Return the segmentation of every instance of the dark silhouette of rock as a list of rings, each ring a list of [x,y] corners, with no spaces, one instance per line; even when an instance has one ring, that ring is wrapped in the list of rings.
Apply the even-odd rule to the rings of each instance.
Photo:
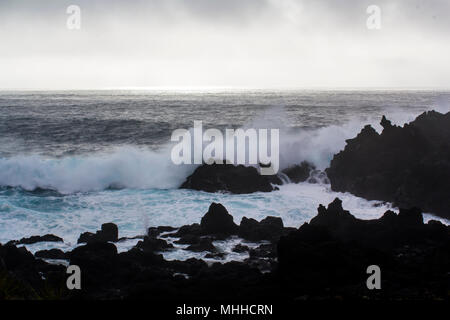
[[[13,245],[26,244],[32,244],[40,242],[63,242],[63,239],[59,237],[52,234],[47,234],[43,236],[32,236],[27,238],[23,238],[19,240],[14,240],[7,243]]]
[[[272,244],[262,244],[256,248],[252,249],[249,250],[249,252],[250,258],[272,258],[277,256],[277,250],[276,245]]]
[[[315,169],[315,165],[306,161],[304,161],[299,165],[292,166],[282,170],[282,173],[286,174],[293,183],[297,183],[306,181],[309,177],[310,176],[310,172]]]
[[[5,299],[9,299],[13,300],[20,299],[42,299],[48,297],[48,288],[60,292],[60,298],[64,298],[66,287],[63,285],[66,278],[64,274],[65,270],[64,266],[51,265],[39,259],[35,259],[31,253],[24,247],[17,248],[16,246],[11,244],[3,245],[0,244],[0,300]]]
[[[150,227],[147,232],[147,236],[152,237],[156,237],[160,235],[161,233],[170,232],[177,230],[178,229],[170,226],[159,226],[157,227]]]
[[[162,251],[173,248],[172,244],[166,242],[165,240],[148,237],[144,237],[144,239],[143,240],[138,242],[136,246],[136,248],[140,249],[144,251],[153,252],[158,251]]]
[[[438,221],[423,222],[422,214],[418,208],[401,209],[399,214],[388,210],[380,219],[368,220],[358,219],[342,208],[342,201],[336,199],[326,207],[319,206],[317,216],[297,229],[284,228],[279,243],[264,243],[251,250],[243,245],[236,246],[235,251],[249,251],[249,257],[244,262],[210,263],[197,259],[167,261],[154,250],[168,246],[167,242],[154,237],[145,237],[141,243],[128,251],[118,254],[115,245],[109,242],[94,241],[78,247],[66,254],[70,264],[80,266],[82,273],[82,290],[68,290],[66,286],[67,275],[65,266],[51,265],[40,259],[36,259],[24,247],[18,248],[12,245],[0,245],[0,282],[14,284],[14,293],[0,285],[0,298],[42,299],[48,298],[48,292],[58,292],[61,299],[153,299],[172,301],[199,301],[209,299],[241,301],[251,299],[274,301],[293,302],[299,299],[310,300],[405,300],[445,300],[448,296],[448,272],[450,264],[450,228]],[[180,228],[182,236],[200,239],[188,249],[204,253],[205,258],[221,259],[227,254],[216,249],[212,242],[217,236],[202,236],[202,226],[196,224]],[[382,271],[382,290],[368,290],[366,286],[367,275],[366,270],[369,265],[379,265]],[[270,225],[282,225],[278,219],[269,218],[255,224],[259,225],[265,220]],[[35,256],[48,255],[50,251],[43,251]]]
[[[49,250],[43,250],[37,251],[34,255],[35,257],[47,259],[65,259],[67,258],[66,253],[59,249],[51,249]]]
[[[198,236],[202,235],[202,229],[200,225],[201,224],[195,223],[191,225],[186,225],[179,228],[177,232],[171,234],[167,234],[167,236],[181,237],[192,236]]]
[[[98,259],[102,259],[106,260],[115,257],[117,254],[117,249],[115,245],[110,243],[104,242],[90,242],[85,245],[77,247],[67,254],[72,264],[76,264],[85,260]]]
[[[284,228],[283,223],[281,218],[277,217],[272,217],[270,216],[265,218],[259,222],[254,219],[250,218],[243,217],[240,224],[238,234],[241,238],[252,241],[260,241],[262,240],[277,241],[282,234]]]
[[[260,175],[256,168],[252,167],[248,167],[241,165],[235,166],[231,164],[215,164],[209,165],[203,164],[196,169],[193,174],[189,176],[180,188],[198,190],[209,192],[225,191],[237,194],[243,194],[257,192],[269,192],[277,189],[271,184],[279,185],[283,183],[277,175]]]
[[[424,224],[419,209],[402,209],[398,215],[388,210],[381,218],[372,220],[359,220],[342,208],[340,199],[336,199],[326,207],[319,205],[318,215],[295,231],[281,238],[278,244],[279,275],[288,283],[302,283],[302,290],[309,291],[327,288],[344,290],[343,286],[351,286],[353,294],[365,291],[364,282],[367,277],[364,269],[373,264],[380,266],[381,270],[389,270],[384,276],[386,281],[392,285],[382,294],[386,297],[394,294],[397,285],[403,288],[403,295],[410,296],[409,290],[415,290],[417,278],[437,292],[441,290],[439,285],[435,286],[435,276],[444,281],[450,261],[450,228],[435,222]],[[433,272],[424,272],[424,265],[430,268]]]
[[[0,245],[0,255],[2,262],[3,266],[8,270],[12,270],[28,266],[33,264],[35,259],[31,253],[24,247],[17,248],[15,245],[9,244],[4,245]]]
[[[180,239],[175,241],[176,244],[195,244],[199,242],[200,241],[200,237],[196,235],[186,235],[180,238]]]
[[[186,248],[185,250],[187,250],[195,252],[201,252],[205,251],[212,252],[214,253],[218,251],[216,247],[212,244],[212,240],[208,238],[201,238],[199,242],[195,244],[193,244]]]
[[[106,224],[102,224],[101,229],[94,234],[89,232],[84,232],[86,233],[81,234],[77,242],[78,243],[101,242],[108,242],[106,241],[117,242],[118,240],[118,226],[113,223],[104,223]]]
[[[347,140],[347,144],[344,150],[335,155],[326,173],[330,179],[332,190],[352,193],[370,200],[381,200],[391,202],[400,207],[419,207],[425,212],[430,212],[450,219],[450,113],[444,114],[432,111],[422,114],[410,123],[402,127],[394,126],[384,116],[381,122],[384,130],[379,135],[372,127],[366,126],[355,138]]]
[[[219,203],[212,203],[209,208],[207,213],[202,217],[200,225],[202,233],[206,235],[223,235],[225,236],[235,234],[237,233],[238,227],[233,220],[233,216],[229,214],[225,207]]]
[[[232,250],[233,252],[240,253],[249,251],[249,247],[245,245],[239,244],[237,244]]]

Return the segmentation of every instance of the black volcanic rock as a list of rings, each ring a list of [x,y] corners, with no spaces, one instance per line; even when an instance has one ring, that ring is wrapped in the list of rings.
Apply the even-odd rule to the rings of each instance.
[[[48,288],[59,291],[62,298],[66,290],[65,283],[66,275],[64,274],[65,270],[64,266],[51,265],[39,259],[35,259],[33,255],[24,247],[17,248],[16,246],[10,244],[4,245],[0,245],[0,300],[7,299],[40,299],[48,297]]]
[[[282,170],[282,173],[286,174],[293,183],[297,183],[306,181],[309,177],[311,171],[315,170],[315,165],[303,160],[300,165],[298,165],[292,166]]]
[[[422,114],[410,123],[402,127],[394,126],[383,116],[381,123],[383,130],[379,135],[372,127],[366,126],[355,138],[347,140],[347,144],[344,150],[334,156],[329,167],[326,172],[331,182],[331,187],[333,191],[349,192],[367,199],[389,201],[400,207],[419,207],[425,212],[431,212],[446,218],[450,218],[450,113],[444,114],[433,111]]]
[[[209,165],[203,164],[196,169],[193,174],[189,176],[180,188],[198,190],[209,192],[225,191],[237,194],[243,194],[257,192],[269,192],[277,189],[271,185],[273,184],[279,185],[283,183],[277,175],[261,175],[255,167],[248,167],[241,165],[235,166],[231,164],[215,164]]]
[[[165,240],[148,237],[146,235],[143,240],[138,242],[136,246],[136,248],[140,249],[144,251],[153,252],[158,251],[162,251],[173,248],[172,244],[166,242]]]
[[[417,278],[432,291],[446,296],[445,286],[438,285],[439,281],[448,281],[447,274],[450,263],[450,228],[438,222],[423,223],[422,215],[418,209],[402,209],[398,215],[388,210],[381,218],[373,220],[359,220],[342,208],[340,199],[336,199],[326,208],[321,205],[318,209],[318,215],[295,231],[281,238],[278,244],[278,258],[279,266],[278,273],[286,285],[308,292],[325,289],[334,290],[339,287],[341,292],[350,288],[354,295],[360,292],[369,295],[365,283],[367,266],[374,264],[380,266],[383,273],[384,297],[392,295],[399,290],[403,296],[414,296],[417,289]]]
[[[136,246],[126,252],[118,253],[114,244],[107,242],[91,242],[76,248],[67,254],[71,264],[78,265],[82,272],[82,290],[68,290],[66,286],[67,275],[65,266],[51,265],[40,259],[36,259],[24,247],[18,248],[12,245],[0,245],[0,285],[0,299],[40,299],[53,298],[70,299],[131,299],[167,301],[202,301],[206,299],[243,301],[249,298],[268,301],[295,302],[299,300],[341,300],[348,301],[381,300],[385,301],[402,300],[448,300],[448,272],[450,264],[450,228],[436,220],[423,223],[422,213],[416,208],[401,209],[399,215],[389,210],[380,219],[368,220],[358,219],[342,208],[342,202],[337,198],[326,207],[320,206],[316,217],[298,229],[284,228],[283,234],[278,243],[264,243],[255,248],[250,249],[242,245],[235,248],[237,252],[249,251],[249,257],[242,262],[210,263],[196,259],[167,261],[161,254],[155,254],[153,244],[160,245],[157,238],[147,236],[141,244],[149,245],[149,250]],[[216,249],[212,242],[217,236],[203,236],[201,225],[195,224],[179,228],[184,237],[200,239],[188,249],[204,253],[205,258],[221,259],[226,254]],[[378,265],[381,269],[382,290],[368,290],[366,283],[368,276],[366,270],[369,265]],[[279,227],[281,220],[270,218],[265,223]]]
[[[200,226],[203,234],[208,235],[223,235],[225,236],[235,234],[237,233],[238,226],[233,222],[233,216],[229,214],[225,207],[219,203],[212,203],[209,208],[207,213],[202,217]]]
[[[239,253],[246,252],[250,250],[248,246],[240,244],[238,244],[231,250],[234,252]]]
[[[147,236],[152,237],[156,237],[160,235],[161,233],[174,231],[178,228],[176,228],[169,226],[159,226],[157,227],[152,227],[148,228],[147,235]]]
[[[217,248],[213,245],[212,240],[208,238],[201,238],[199,242],[195,244],[193,244],[187,247],[185,250],[187,250],[195,252],[201,252],[205,251],[212,252],[212,253],[217,252]]]
[[[24,247],[17,248],[15,245],[10,244],[2,245],[0,243],[0,257],[2,266],[8,270],[13,270],[22,268],[26,268],[34,263],[35,259],[33,255]]]
[[[52,234],[47,234],[43,236],[32,236],[27,238],[23,238],[19,240],[14,240],[7,243],[13,245],[26,244],[32,244],[40,242],[63,242],[63,239],[59,237]]]
[[[118,226],[113,223],[104,223],[106,224],[102,224],[101,229],[94,234],[89,232],[82,233],[79,238],[77,242],[78,243],[101,242],[108,242],[106,241],[117,242],[118,240]]]
[[[35,257],[47,259],[65,259],[67,258],[66,253],[59,249],[51,249],[49,250],[42,250],[38,251],[35,253]]]
[[[200,241],[200,237],[196,235],[186,235],[180,238],[180,239],[175,241],[176,244],[195,244],[199,242]]]
[[[423,242],[436,241],[442,241],[449,236],[449,230],[446,228],[440,230],[429,224],[424,224],[422,214],[419,209],[415,208],[407,209],[400,209],[398,215],[391,211],[387,211],[380,219],[370,220],[364,220],[358,219],[342,208],[342,201],[337,198],[325,208],[321,204],[318,209],[318,215],[311,220],[309,224],[314,227],[326,228],[330,236],[344,242],[354,242],[368,247],[386,251],[406,245],[416,245]]]
[[[254,219],[250,218],[243,217],[240,224],[238,234],[241,238],[252,241],[260,241],[262,240],[277,241],[282,234],[284,229],[283,223],[281,218],[268,216],[259,222]]]
[[[82,246],[77,247],[67,254],[72,264],[77,264],[77,263],[94,259],[106,260],[115,257],[117,254],[117,249],[115,245],[110,243],[104,242],[92,242]]]

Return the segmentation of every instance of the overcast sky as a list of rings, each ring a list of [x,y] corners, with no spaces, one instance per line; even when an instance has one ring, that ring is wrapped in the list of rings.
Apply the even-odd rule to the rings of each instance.
[[[0,0],[0,88],[77,89],[131,87],[319,87],[450,87],[450,1],[446,0],[344,0],[147,0],[114,1],[110,0]],[[81,9],[81,30],[69,30],[65,24],[69,15],[65,12],[69,5],[78,5]],[[369,30],[365,24],[369,14],[365,11],[370,4],[381,8],[381,30]]]

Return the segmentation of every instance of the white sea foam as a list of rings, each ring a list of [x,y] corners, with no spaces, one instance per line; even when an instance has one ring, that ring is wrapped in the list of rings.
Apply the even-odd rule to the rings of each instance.
[[[20,187],[27,190],[33,190],[37,188],[56,190],[61,193],[66,194],[77,192],[99,191],[109,188],[128,188],[137,189],[158,188],[163,189],[176,188],[182,183],[184,178],[193,170],[193,166],[177,166],[172,163],[167,149],[158,152],[132,147],[119,147],[110,152],[91,155],[67,157],[59,159],[47,158],[40,156],[17,156],[0,159],[0,186]]]
[[[199,222],[212,202],[221,202],[233,216],[236,223],[239,223],[244,216],[260,220],[269,215],[281,217],[286,226],[298,227],[316,215],[319,203],[326,205],[336,197],[341,197],[344,207],[359,217],[367,219],[380,217],[391,206],[387,205],[373,206],[379,202],[365,200],[346,193],[337,193],[330,191],[328,186],[306,183],[282,185],[279,191],[267,193],[258,193],[239,195],[212,193],[176,189],[164,190],[153,189],[141,190],[108,190],[83,194],[73,194],[62,197],[44,197],[17,192],[0,195],[0,202],[7,210],[1,210],[0,219],[0,243],[32,235],[51,233],[62,237],[69,246],[75,245],[79,234],[86,231],[97,231],[104,222],[114,222],[119,226],[120,236],[132,236],[144,234],[148,226],[168,225],[177,226]]]

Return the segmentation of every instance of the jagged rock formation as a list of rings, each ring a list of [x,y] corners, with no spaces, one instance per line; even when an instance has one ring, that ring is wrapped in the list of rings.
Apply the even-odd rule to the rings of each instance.
[[[383,130],[380,135],[370,126],[365,126],[355,138],[347,140],[347,144],[344,150],[334,156],[329,167],[326,172],[331,181],[331,187],[333,191],[349,192],[370,200],[382,200],[391,202],[400,207],[419,207],[425,212],[431,212],[446,218],[450,218],[450,113],[442,114],[431,110],[420,115],[412,122],[401,127],[394,126],[383,116],[381,123]]]
[[[223,230],[216,229],[219,222],[224,222],[238,234],[251,239],[272,239],[252,248],[241,244],[234,247],[233,252],[248,252],[249,258],[243,262],[214,263],[209,265],[203,260],[195,259],[167,261],[158,251],[171,250],[167,242],[157,237],[166,234],[148,235],[129,251],[120,253],[114,244],[106,241],[91,241],[64,254],[71,265],[78,265],[82,271],[82,290],[67,290],[65,282],[67,277],[66,268],[60,265],[52,265],[36,258],[24,248],[18,248],[11,244],[0,246],[0,298],[52,299],[48,292],[58,292],[58,299],[144,299],[174,301],[195,301],[232,299],[236,301],[248,301],[248,297],[266,301],[294,302],[300,300],[385,300],[412,299],[443,300],[448,299],[448,272],[450,265],[450,228],[437,221],[430,221],[424,225],[421,211],[416,208],[400,210],[399,215],[389,210],[380,219],[368,220],[358,219],[342,208],[342,201],[336,199],[326,207],[319,206],[317,216],[297,229],[284,227],[280,218],[269,217],[259,222],[246,218],[237,227],[223,205],[212,204],[202,223],[182,227],[172,234],[173,228],[165,226],[151,229],[169,232],[170,236],[188,239],[191,246],[185,249],[197,252],[205,252],[205,258],[221,259],[225,255],[214,246],[213,241],[224,236]],[[366,271],[369,265],[379,265],[382,273],[382,290],[368,290],[366,283],[368,275]],[[36,253],[36,256],[62,256],[60,251]],[[206,235],[209,226],[214,226],[212,234]],[[269,272],[261,273],[262,266]]]

